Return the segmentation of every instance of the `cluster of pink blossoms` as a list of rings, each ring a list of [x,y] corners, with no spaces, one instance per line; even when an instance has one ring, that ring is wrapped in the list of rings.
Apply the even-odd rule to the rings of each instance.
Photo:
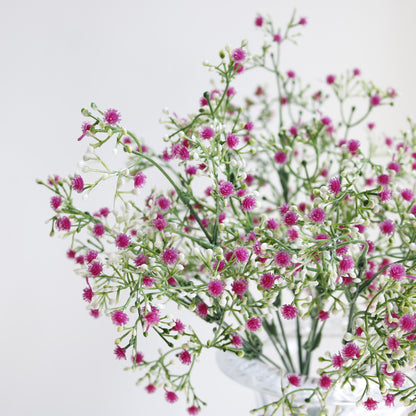
[[[113,351],[115,357],[141,369],[148,394],[160,389],[167,403],[179,403],[182,390],[189,396],[188,415],[198,415],[203,403],[196,394],[188,374],[204,348],[217,348],[250,358],[271,361],[286,371],[285,382],[292,392],[304,388],[304,377],[309,375],[317,348],[325,339],[331,321],[340,320],[340,311],[345,311],[342,347],[319,359],[319,376],[311,393],[319,402],[336,383],[361,378],[378,385],[384,401],[364,395],[361,405],[370,412],[382,406],[393,406],[402,398],[416,393],[416,386],[407,375],[408,368],[415,368],[416,308],[414,294],[416,239],[416,155],[410,135],[383,138],[387,161],[379,164],[372,159],[371,148],[355,128],[379,107],[391,103],[397,93],[392,89],[382,90],[363,80],[357,67],[344,74],[325,74],[318,90],[303,89],[298,70],[279,67],[270,51],[295,38],[294,32],[307,24],[306,18],[294,18],[285,30],[277,31],[268,19],[258,14],[254,25],[265,32],[269,43],[260,55],[250,55],[244,41],[239,47],[220,52],[221,66],[211,66],[226,87],[203,93],[197,114],[182,118],[170,112],[164,123],[169,131],[167,147],[159,155],[121,125],[121,115],[116,109],[83,111],[90,119],[82,124],[80,140],[94,140],[93,153],[113,138],[126,155],[125,166],[116,172],[87,153],[84,172],[63,178],[54,175],[43,184],[54,193],[50,200],[52,230],[72,238],[68,253],[83,281],[82,297],[94,318],[107,315],[120,333]],[[275,73],[279,96],[274,97],[260,84],[251,96],[242,101],[233,81],[254,65]],[[111,177],[118,182],[110,206],[91,213],[78,206],[80,196],[93,194],[95,187]],[[162,304],[173,302],[214,326],[214,336],[205,343],[187,323],[187,317],[166,315]],[[137,350],[151,331],[160,339],[166,349],[156,358]],[[150,167],[156,168],[170,187],[162,191],[149,189]],[[331,93],[340,100],[341,113],[327,114],[323,105]],[[262,345],[265,337],[271,338],[276,356],[267,357]],[[291,351],[286,340],[295,327],[299,351]],[[376,122],[365,123],[367,134],[380,135]],[[362,102],[356,107],[347,107],[350,96]],[[274,407],[289,406],[291,400],[275,401]],[[169,367],[174,362],[184,371],[179,375]],[[307,333],[300,328],[306,323]]]

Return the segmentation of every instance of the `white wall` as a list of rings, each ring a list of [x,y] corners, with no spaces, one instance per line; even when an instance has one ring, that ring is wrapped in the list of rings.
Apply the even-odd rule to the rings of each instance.
[[[202,92],[209,88],[210,75],[200,63],[205,59],[215,61],[219,50],[226,44],[237,45],[242,37],[258,43],[259,35],[252,24],[256,12],[268,13],[283,26],[295,6],[309,20],[299,48],[290,48],[285,65],[311,81],[322,82],[328,73],[338,73],[347,68],[360,67],[364,76],[384,87],[393,86],[401,93],[396,106],[387,118],[382,111],[377,120],[380,133],[393,134],[405,125],[406,115],[416,116],[416,62],[414,54],[416,3],[411,0],[290,1],[286,0],[134,1],[82,0],[19,0],[0,3],[0,44],[1,214],[1,253],[2,265],[0,297],[1,342],[0,347],[0,414],[7,416],[135,415],[184,414],[184,401],[172,405],[166,404],[161,394],[150,396],[134,384],[134,375],[122,371],[123,364],[115,360],[112,352],[115,333],[112,324],[103,319],[96,321],[87,315],[81,296],[83,284],[71,270],[72,264],[65,258],[66,242],[48,237],[48,226],[43,223],[50,215],[49,194],[34,183],[35,178],[45,178],[49,173],[72,174],[86,144],[76,142],[82,120],[79,110],[94,100],[103,109],[113,107],[120,110],[125,124],[156,147],[164,131],[158,122],[163,106],[184,114],[195,110]],[[195,379],[199,392],[210,404],[203,415],[241,415],[254,405],[254,395],[225,378],[215,367],[213,355],[208,353],[201,363]]]

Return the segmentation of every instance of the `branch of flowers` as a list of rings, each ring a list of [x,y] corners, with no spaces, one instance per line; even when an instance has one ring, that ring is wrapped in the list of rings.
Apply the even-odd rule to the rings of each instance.
[[[188,196],[182,192],[182,191],[176,184],[163,168],[155,161],[142,153],[132,150],[131,152],[136,155],[141,157],[147,160],[155,166],[168,180],[172,185],[177,193],[182,202],[186,205],[198,223],[201,229],[207,238],[210,244],[211,244],[211,248],[214,248],[212,236],[210,236],[208,232],[204,226],[201,220],[191,204]],[[126,147],[124,151],[127,151]]]

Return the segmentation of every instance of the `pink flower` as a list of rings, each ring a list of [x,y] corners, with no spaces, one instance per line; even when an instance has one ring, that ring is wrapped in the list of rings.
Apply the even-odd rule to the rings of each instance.
[[[169,199],[165,197],[161,197],[156,200],[157,205],[159,206],[161,210],[165,211],[169,209],[171,205],[171,203]]]
[[[401,195],[403,199],[409,202],[413,201],[414,197],[414,193],[409,189],[405,189],[401,191]]]
[[[394,335],[387,338],[387,346],[390,350],[397,351],[400,345],[400,343],[395,336],[396,335]]]
[[[329,317],[329,312],[321,310],[320,310],[318,314],[318,319],[322,321],[324,321],[328,319]]]
[[[153,227],[160,231],[164,230],[167,226],[168,224],[163,214],[158,213],[156,218],[152,220]]]
[[[87,122],[84,122],[81,127],[82,133],[82,135],[77,139],[78,141],[82,140],[90,129],[91,129],[92,126],[93,125]]]
[[[137,267],[138,267],[147,263],[148,258],[142,253],[141,253],[135,258],[134,262],[136,266]]]
[[[307,19],[305,17],[301,17],[298,23],[300,25],[306,25],[307,23]]]
[[[249,195],[250,196],[245,197],[242,202],[241,205],[241,207],[244,212],[248,212],[253,210],[256,206],[256,201],[254,197]]]
[[[104,114],[104,119],[108,124],[113,125],[117,124],[121,119],[121,115],[120,114],[117,110],[113,109],[108,109]]]
[[[232,289],[235,294],[241,296],[247,291],[248,287],[248,283],[245,279],[241,278],[232,283]]]
[[[236,349],[240,349],[242,347],[243,343],[241,338],[238,334],[234,333],[231,336],[231,343]]]
[[[261,289],[266,290],[270,290],[274,285],[275,280],[279,277],[275,276],[272,272],[270,272],[262,275],[259,282]]]
[[[234,256],[239,262],[243,263],[247,262],[250,256],[250,253],[248,249],[244,247],[236,247],[234,251]]]
[[[166,391],[165,396],[166,401],[170,403],[175,403],[178,399],[178,397],[175,392],[171,391]]]
[[[257,317],[253,317],[249,319],[248,319],[246,323],[246,328],[247,326],[248,331],[253,332],[257,331],[261,326],[261,319]]]
[[[275,219],[271,218],[273,219],[269,219],[266,224],[267,228],[272,230],[276,230],[278,228],[278,224]]]
[[[241,63],[245,60],[246,56],[246,54],[244,50],[239,48],[234,50],[233,50],[231,54],[233,61],[237,63]]]
[[[366,409],[369,410],[376,410],[377,408],[378,402],[375,400],[371,398],[368,398],[363,404]]]
[[[288,380],[290,384],[296,387],[300,387],[301,383],[301,379],[298,375],[294,374],[291,374],[287,375]]]
[[[358,76],[362,73],[361,72],[359,68],[354,68],[353,70],[353,74],[354,76]]]
[[[96,223],[93,228],[92,231],[95,237],[98,238],[102,237],[105,231],[105,228],[103,224],[101,223]]]
[[[352,155],[355,155],[357,152],[360,146],[360,142],[352,139],[347,142],[347,147],[349,151]]]
[[[200,137],[204,139],[208,140],[214,137],[215,133],[211,126],[205,126],[201,128],[200,133]]]
[[[56,210],[60,207],[62,200],[63,199],[59,196],[53,196],[50,201],[50,204],[53,209]]]
[[[226,139],[227,146],[231,149],[233,149],[237,147],[239,143],[239,139],[238,138],[235,134],[231,133],[228,133]]]
[[[252,121],[248,121],[244,126],[244,130],[245,129],[248,131],[252,131],[254,127],[254,123]]]
[[[332,382],[331,378],[327,375],[322,375],[320,378],[319,382],[319,386],[324,389],[329,389],[332,383]]]
[[[178,356],[181,363],[185,365],[190,365],[192,361],[192,359],[191,354],[186,350],[182,350],[184,351],[180,352]]]
[[[284,304],[280,309],[282,315],[284,319],[291,320],[297,317],[299,313],[298,310],[295,306],[288,304]]]
[[[383,188],[383,189],[379,194],[380,199],[382,203],[388,202],[391,198],[392,194],[392,191],[386,188]]]
[[[395,371],[392,378],[394,386],[394,387],[398,388],[402,387],[406,379],[405,375],[401,372],[399,371]]]
[[[185,325],[179,319],[175,321],[175,325],[171,328],[172,330],[177,332],[182,335],[185,329]]]
[[[56,220],[56,228],[60,231],[69,231],[71,227],[71,222],[69,218],[65,216],[62,216]]]
[[[72,187],[76,192],[80,193],[83,191],[84,187],[84,183],[83,179],[79,174],[72,179],[71,185],[72,183]]]
[[[257,15],[255,19],[255,26],[260,27],[263,25],[263,17],[261,15]]]
[[[231,182],[227,181],[223,181],[219,186],[219,193],[224,197],[230,197],[234,192],[234,186]]]
[[[175,144],[173,145],[172,146],[172,153],[173,157],[178,158],[182,160],[189,160],[190,156],[188,149],[183,145],[181,144]]]
[[[286,153],[282,151],[278,151],[274,156],[274,161],[275,159],[276,163],[284,165],[287,161],[287,157]]]
[[[355,264],[353,258],[350,256],[346,256],[342,258],[339,264],[339,271],[341,274],[345,274],[350,272],[354,267]]]
[[[293,242],[294,241],[299,237],[299,235],[298,231],[294,228],[290,228],[287,232],[288,239]]]
[[[139,365],[144,362],[144,357],[142,353],[138,352],[137,352],[135,357],[133,356],[132,355],[132,360],[135,365]]]
[[[199,408],[193,405],[194,406],[189,407],[187,410],[190,415],[197,415],[199,412]]]
[[[225,287],[225,283],[218,279],[216,279],[211,281],[210,281],[208,285],[208,292],[211,296],[215,297],[219,297],[223,292]]]
[[[390,265],[388,270],[389,272],[389,276],[394,280],[398,281],[402,279],[406,274],[406,271],[403,265],[399,264],[394,264]]]
[[[342,350],[342,354],[343,358],[347,359],[358,358],[360,357],[360,350],[358,346],[354,343],[347,343],[343,348]]]
[[[336,195],[340,192],[341,188],[341,186],[340,181],[338,177],[334,177],[329,180],[329,184],[328,185],[329,191],[335,195]]]
[[[117,359],[126,359],[126,350],[118,345],[117,345],[115,349],[114,350],[114,354],[115,354]]]
[[[383,397],[385,402],[385,405],[389,407],[392,406],[394,406],[394,402],[395,396],[392,394],[390,393]]]
[[[115,310],[111,315],[112,321],[115,325],[120,326],[124,325],[128,322],[129,318],[127,314],[120,310]]]
[[[371,96],[370,99],[370,105],[373,106],[377,106],[381,103],[381,99],[379,95],[376,94],[376,95]]]
[[[150,394],[155,392],[156,391],[156,387],[152,384],[150,384],[145,387],[146,391]]]
[[[385,186],[387,186],[390,182],[390,176],[387,174],[382,174],[378,176],[377,179],[378,184]]]
[[[103,266],[100,262],[96,261],[94,262],[93,262],[89,265],[88,270],[89,274],[93,277],[97,277],[101,274],[103,270]]]
[[[86,262],[89,263],[90,263],[97,258],[98,254],[98,252],[94,250],[90,250],[85,257]]]
[[[274,33],[273,40],[276,41],[274,42],[281,43],[283,39],[282,38],[281,34],[277,33],[275,35]]]
[[[130,237],[123,233],[121,233],[116,237],[115,242],[115,244],[118,249],[126,249],[130,244]]]
[[[332,75],[328,75],[326,78],[326,80],[327,84],[331,85],[332,84],[335,82],[335,76],[331,74]]]
[[[325,211],[321,208],[317,207],[312,209],[308,216],[310,220],[311,220],[316,223],[321,223],[325,220],[326,216]]]
[[[332,361],[334,368],[339,369],[341,369],[345,361],[340,353],[339,353],[332,356]]]
[[[416,328],[416,321],[414,317],[407,314],[400,318],[399,323],[400,328],[405,332],[409,333],[415,330]]]
[[[161,257],[163,262],[168,265],[172,265],[177,263],[176,262],[178,261],[178,254],[177,250],[170,248],[168,248],[163,252]]]
[[[145,185],[146,181],[146,176],[142,173],[144,172],[138,172],[134,177],[134,187],[137,188],[141,188]]]
[[[90,315],[96,319],[99,317],[99,310],[97,309],[91,309],[90,311]]]
[[[295,212],[291,211],[289,211],[284,215],[283,222],[286,224],[284,225],[291,226],[296,225],[298,222],[298,216]]]
[[[274,259],[276,263],[279,267],[290,267],[292,264],[291,258],[290,254],[286,251],[280,251],[275,254]]]
[[[380,224],[380,231],[384,234],[388,235],[393,234],[393,233],[395,229],[395,224],[390,220],[386,220],[381,223]]]
[[[208,306],[203,302],[201,302],[197,304],[196,310],[199,316],[203,318],[206,318],[208,313]]]
[[[83,300],[84,300],[89,303],[91,303],[92,299],[94,295],[94,293],[90,287],[88,287],[83,289]]]
[[[150,326],[152,326],[158,324],[160,320],[160,312],[158,308],[154,306],[151,306],[151,310],[145,316],[144,314],[144,319],[147,325],[145,331],[148,331]]]

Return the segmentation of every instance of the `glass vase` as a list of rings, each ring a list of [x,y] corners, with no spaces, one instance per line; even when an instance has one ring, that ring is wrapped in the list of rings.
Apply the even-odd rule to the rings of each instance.
[[[397,404],[393,407],[385,406],[383,398],[377,390],[370,390],[365,396],[372,398],[378,402],[377,409],[373,412],[367,411],[362,404],[358,404],[364,390],[365,385],[358,380],[354,382],[355,391],[348,386],[341,388],[337,385],[329,392],[324,410],[315,395],[309,402],[304,401],[311,395],[310,391],[296,392],[296,399],[294,405],[300,409],[292,413],[284,412],[280,409],[269,409],[263,416],[274,415],[299,416],[303,415],[318,416],[355,416],[371,414],[379,416],[408,416],[415,407],[405,407]],[[272,365],[268,365],[256,359],[250,360],[238,357],[235,353],[217,351],[217,362],[223,373],[235,381],[254,390],[258,397],[258,408],[265,405],[278,400],[282,397],[282,385],[287,386],[286,374]],[[316,388],[318,379],[303,377],[302,382],[302,388]]]

